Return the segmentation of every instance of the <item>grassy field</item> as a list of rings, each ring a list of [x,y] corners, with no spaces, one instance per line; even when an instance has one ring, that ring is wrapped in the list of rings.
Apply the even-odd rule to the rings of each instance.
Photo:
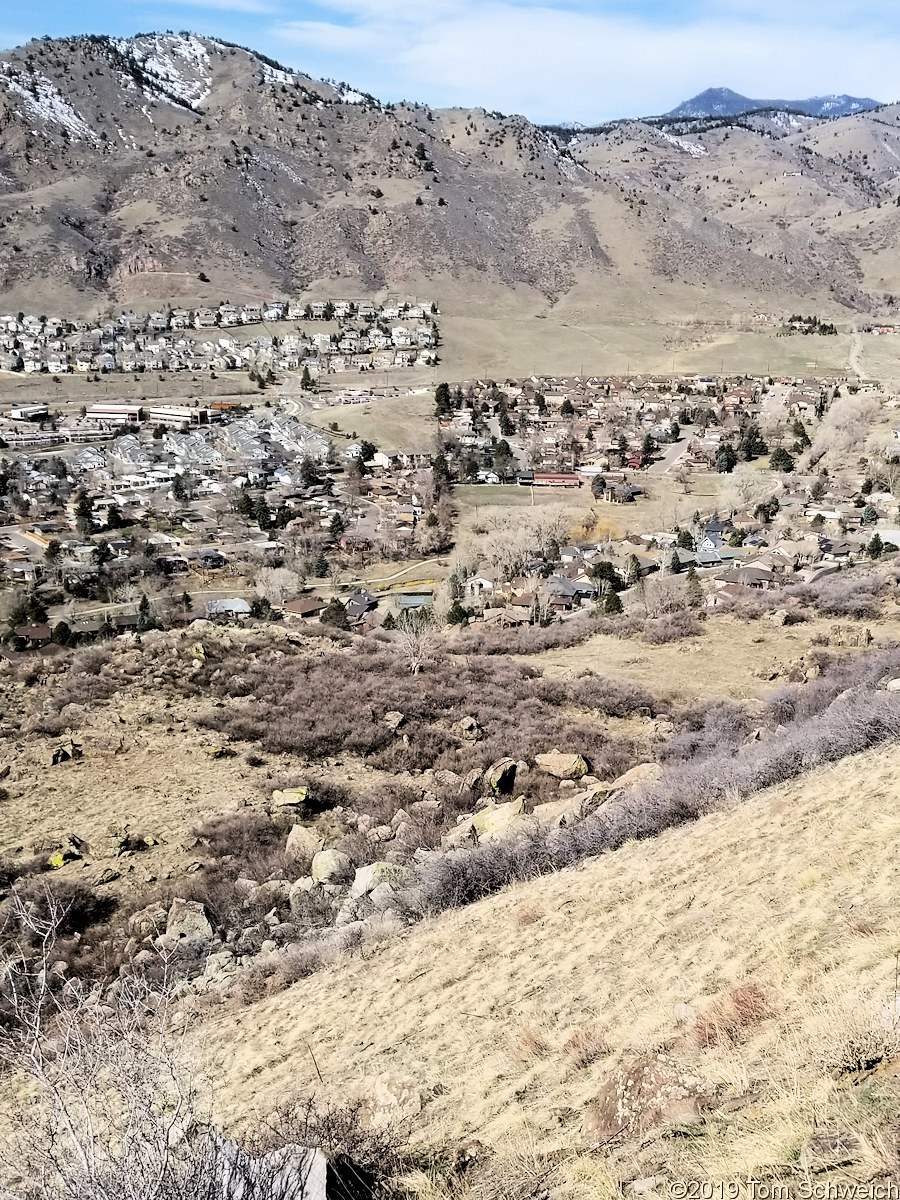
[[[623,1182],[662,1172],[666,1179],[786,1178],[810,1170],[810,1139],[817,1129],[843,1129],[860,1140],[861,1160],[838,1178],[866,1178],[892,1161],[880,1128],[895,1118],[900,1084],[890,1069],[857,1084],[836,1082],[828,1065],[892,998],[900,933],[895,847],[900,836],[900,749],[893,747],[853,758],[762,793],[736,810],[713,813],[696,822],[427,922],[388,944],[242,1010],[213,1015],[204,1033],[217,1073],[217,1102],[224,1118],[239,1121],[296,1093],[338,1097],[370,1094],[374,1076],[406,1081],[423,1105],[412,1126],[426,1143],[447,1145],[474,1136],[498,1152],[564,1150],[558,1195],[585,1200],[620,1196]],[[585,1105],[623,1059],[662,1047],[714,1087],[724,1103],[708,1124],[594,1154],[580,1148],[579,1126]],[[763,1010],[729,1035],[698,1045],[690,1031],[703,1013],[748,983],[764,998]],[[597,1058],[580,1068],[566,1048],[572,1036],[594,1039]]]
[[[551,677],[572,678],[589,669],[597,674],[633,680],[656,694],[682,701],[713,695],[741,699],[757,697],[785,682],[791,667],[809,665],[809,655],[818,638],[826,638],[837,621],[830,619],[815,619],[796,626],[779,627],[764,619],[750,622],[716,614],[707,620],[703,636],[660,645],[599,634],[580,645],[520,657]],[[894,642],[898,634],[898,615],[896,610],[880,621],[867,623],[876,642]],[[859,652],[835,647],[828,652],[836,655]]]
[[[433,419],[434,406],[433,389],[429,388],[424,392],[414,395],[385,396],[364,405],[344,405],[326,406],[305,412],[302,419],[325,431],[334,422],[341,433],[353,438],[370,440],[381,450],[421,453],[434,453],[436,428]],[[363,382],[362,386],[379,386],[370,379],[368,383]]]

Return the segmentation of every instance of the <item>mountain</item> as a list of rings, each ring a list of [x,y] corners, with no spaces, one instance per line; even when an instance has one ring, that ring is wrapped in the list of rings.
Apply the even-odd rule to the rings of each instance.
[[[710,88],[679,105],[665,116],[676,118],[693,117],[735,116],[763,109],[787,110],[820,117],[837,117],[870,110],[880,107],[879,102],[869,98],[861,98],[844,95],[830,95],[801,100],[782,100],[752,99],[725,88]]]
[[[731,126],[685,117],[623,122],[596,130],[551,130],[475,107],[438,110],[423,105],[385,104],[348,86],[318,81],[241,47],[193,34],[148,34],[129,39],[89,36],[37,41],[0,55],[0,296],[3,307],[73,312],[257,298],[330,288],[360,296],[391,289],[418,290],[457,302],[460,312],[514,305],[525,317],[566,297],[617,325],[625,318],[666,322],[697,313],[717,321],[723,312],[807,308],[882,311],[900,294],[899,209],[900,110],[888,108],[827,121],[786,112],[760,113]]]

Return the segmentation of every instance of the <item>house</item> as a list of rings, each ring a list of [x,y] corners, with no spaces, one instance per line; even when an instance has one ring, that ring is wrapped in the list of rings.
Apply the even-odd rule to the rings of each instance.
[[[322,610],[327,606],[327,602],[317,596],[312,596],[297,599],[286,603],[282,606],[285,617],[296,617],[300,619],[307,619],[318,617]]]
[[[364,592],[359,592],[351,595],[346,602],[345,606],[348,617],[352,620],[358,620],[367,613],[372,611],[377,608],[378,601],[376,597]]]
[[[15,637],[26,640],[29,649],[51,642],[51,630],[49,624],[43,623],[28,623],[14,628]]]
[[[207,601],[206,606],[207,615],[211,619],[220,619],[243,620],[250,616],[252,606],[245,600],[238,597]]]

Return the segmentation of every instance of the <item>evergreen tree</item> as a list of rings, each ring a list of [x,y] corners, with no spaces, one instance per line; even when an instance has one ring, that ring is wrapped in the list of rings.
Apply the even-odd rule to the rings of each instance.
[[[736,452],[730,443],[725,443],[720,449],[716,458],[716,469],[718,473],[733,473],[738,460]]]
[[[685,596],[687,604],[691,608],[697,608],[702,607],[704,598],[701,584],[695,568],[692,563],[686,574]]]
[[[743,433],[739,442],[739,448],[746,461],[750,461],[767,453],[767,446],[761,435],[759,427],[755,422],[750,422]]]
[[[869,525],[877,523],[878,517],[877,511],[872,505],[868,505],[863,509],[862,516],[863,523]]]
[[[76,527],[83,538],[89,536],[93,529],[93,503],[89,495],[85,492],[81,492],[76,501],[74,512],[76,519]]]
[[[623,607],[620,599],[616,591],[611,586],[606,586],[601,597],[601,606],[602,610],[605,615],[617,615],[622,613]]]
[[[560,409],[560,414],[565,417],[573,416],[575,412],[574,408],[568,397],[566,397],[563,402]]]
[[[468,612],[462,605],[458,599],[454,599],[447,614],[447,624],[453,626],[463,626],[468,624],[469,616]]]
[[[66,646],[72,643],[73,635],[71,628],[65,620],[60,620],[54,627],[52,633],[53,640],[57,645]]]
[[[449,383],[443,382],[438,384],[435,393],[435,410],[438,418],[450,416],[454,409]]]
[[[321,623],[337,628],[345,630],[349,628],[349,621],[345,607],[337,597],[333,597],[319,615],[319,619]]]
[[[301,378],[301,383],[300,385],[303,390],[312,390],[313,384],[312,377],[310,372],[308,366],[304,366]]]
[[[880,535],[875,531],[865,548],[867,556],[871,559],[876,559],[881,557],[885,549],[885,545]]]
[[[635,554],[630,555],[626,565],[625,578],[626,584],[630,587],[636,586],[640,581],[642,577],[640,561]]]
[[[499,428],[501,436],[505,438],[514,436],[516,430],[513,422],[505,410],[500,413],[499,422]]]
[[[592,494],[595,499],[600,499],[604,495],[606,488],[605,480],[602,475],[597,475],[592,478],[590,485]]]
[[[188,490],[183,475],[179,473],[175,475],[172,484],[172,492],[173,498],[177,501],[182,502],[188,500]]]
[[[270,529],[273,524],[273,514],[270,506],[264,497],[259,497],[254,506],[254,518],[257,522],[260,529],[264,531]]]
[[[142,595],[138,608],[138,619],[137,630],[142,631],[149,629],[152,623],[152,616],[150,603],[146,595]]]
[[[778,447],[772,452],[769,462],[770,469],[777,472],[786,473],[792,472],[794,468],[794,460],[790,453],[783,447]]]
[[[691,533],[687,528],[682,527],[678,531],[676,542],[676,546],[681,549],[692,551],[696,548],[694,538]]]
[[[329,563],[324,553],[320,552],[315,559],[312,566],[312,572],[315,577],[320,578],[326,577],[329,573]]]
[[[343,519],[339,513],[334,513],[331,519],[329,527],[329,535],[333,541],[337,541],[345,531],[345,525]]]
[[[386,615],[382,623],[381,628],[386,631],[391,631],[396,629],[396,622],[392,612],[389,611]]]
[[[674,548],[668,557],[666,566],[669,573],[673,574],[680,573],[682,566],[680,559],[676,550]]]

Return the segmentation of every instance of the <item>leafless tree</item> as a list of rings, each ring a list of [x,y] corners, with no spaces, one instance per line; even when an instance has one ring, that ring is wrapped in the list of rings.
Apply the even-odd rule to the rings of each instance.
[[[428,660],[434,657],[438,642],[438,634],[434,618],[423,610],[415,612],[406,611],[400,619],[394,640],[398,652],[405,661],[411,674],[417,675]]]
[[[306,1183],[315,1157],[301,1150],[290,1158],[282,1151],[272,1170],[220,1136],[209,1122],[209,1096],[185,1051],[185,1024],[178,1021],[168,965],[161,957],[161,979],[154,985],[141,976],[126,976],[104,995],[63,979],[60,972],[58,934],[66,915],[65,907],[50,888],[28,900],[15,891],[5,906],[4,955],[0,968],[0,1066],[22,1098],[7,1108],[0,1138],[0,1197],[4,1200],[266,1200],[294,1200],[307,1195]]]

